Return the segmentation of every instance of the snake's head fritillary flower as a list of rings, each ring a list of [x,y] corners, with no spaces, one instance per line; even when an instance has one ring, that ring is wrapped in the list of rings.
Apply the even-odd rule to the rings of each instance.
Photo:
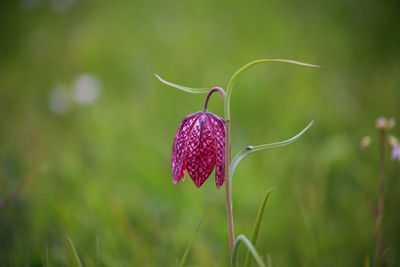
[[[180,180],[184,180],[186,169],[196,186],[200,187],[210,175],[216,165],[215,175],[217,188],[221,187],[225,180],[225,121],[218,116],[206,111],[201,111],[196,113],[186,116],[182,121],[177,131],[174,141],[172,152],[172,163],[171,163],[173,178],[173,183],[177,184]]]

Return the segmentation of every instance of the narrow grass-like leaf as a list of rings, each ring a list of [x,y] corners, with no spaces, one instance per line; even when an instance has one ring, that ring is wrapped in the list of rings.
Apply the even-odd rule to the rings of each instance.
[[[68,237],[67,239],[70,245],[73,252],[74,256],[76,262],[79,267],[83,267],[83,265],[81,261],[75,246],[71,238]]]
[[[169,82],[163,79],[158,75],[154,73],[154,74],[156,77],[158,79],[163,83],[167,85],[178,89],[189,93],[201,94],[202,93],[207,93],[214,87],[206,88],[193,88],[180,85]]]
[[[367,254],[364,258],[364,267],[371,267],[370,263],[370,259],[368,255]]]
[[[99,254],[100,256],[99,251],[100,251],[99,246],[100,246],[99,241],[99,236],[96,236],[96,262],[97,266],[100,266],[100,262],[99,258],[100,260]]]
[[[242,234],[238,236],[235,241],[232,253],[232,259],[231,259],[233,267],[234,265],[238,266],[238,251],[240,243],[242,242],[246,245],[248,249],[252,254],[258,265],[262,267],[266,267],[266,266],[262,260],[261,256],[258,253],[253,245],[247,238],[245,235]]]
[[[311,243],[310,241],[311,246],[309,246],[309,247],[312,252],[314,262],[314,266],[318,266],[321,264],[318,264],[317,249],[317,244],[316,239],[313,233],[313,228],[304,208],[302,204],[301,203],[299,204],[300,212],[301,214],[305,225],[308,231],[310,238]]]
[[[210,206],[211,202],[209,202],[202,215],[196,227],[192,237],[186,248],[179,264],[179,267],[183,267],[186,261],[187,257],[189,253],[195,238],[196,234],[200,227],[204,219],[206,213]]]
[[[269,190],[268,191],[264,197],[260,205],[256,219],[253,229],[252,238],[251,236],[251,241],[254,246],[256,246],[257,237],[258,237],[259,230],[263,216],[264,210],[269,196],[273,191],[277,189],[276,185],[275,187],[273,187]],[[250,254],[250,251],[248,251],[246,256],[245,265],[247,267],[251,266],[252,258]]]
[[[49,255],[48,250],[48,246],[46,243],[45,248],[45,252],[46,256],[45,254],[46,258],[46,266],[49,267]]]
[[[272,259],[270,254],[267,254],[267,266],[269,267],[273,267],[272,263]]]
[[[240,75],[253,66],[264,63],[276,62],[293,64],[303,66],[315,68],[322,68],[320,66],[301,62],[292,60],[278,59],[258,59],[260,60],[255,60],[245,65],[236,71],[232,76],[228,83],[226,90],[225,114],[225,119],[230,121],[230,98],[232,89],[235,82],[240,76]]]
[[[295,136],[289,139],[279,142],[261,145],[253,146],[248,146],[246,149],[239,152],[232,161],[230,167],[229,172],[230,186],[232,183],[232,179],[235,169],[240,161],[245,157],[250,154],[257,151],[264,150],[287,145],[293,142],[305,133],[313,123],[315,121],[311,121],[306,128],[305,128]]]

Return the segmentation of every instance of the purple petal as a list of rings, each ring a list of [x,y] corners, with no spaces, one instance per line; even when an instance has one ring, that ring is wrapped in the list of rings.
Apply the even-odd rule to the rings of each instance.
[[[400,162],[400,146],[396,146],[398,147],[393,151],[395,152],[395,156],[394,159],[396,159],[397,158]]]
[[[189,137],[188,144],[185,156],[185,163],[187,167],[189,174],[197,187],[200,187],[209,176],[214,168],[216,160],[216,152],[215,139],[213,138],[213,134],[212,129],[209,118],[203,113],[196,122],[195,122]]]
[[[392,160],[395,160],[397,156],[397,150],[395,146],[393,144],[392,148],[391,157]]]
[[[198,113],[187,115],[182,121],[178,129],[174,140],[172,152],[172,156],[171,165],[173,177],[173,183],[176,184],[181,180],[183,181],[184,179],[186,168],[184,161],[184,156],[187,146],[188,138],[195,121],[199,118],[199,111]]]
[[[216,144],[216,169],[215,173],[216,183],[217,188],[221,187],[225,180],[225,121],[221,118],[213,114],[208,112],[207,114],[210,119],[212,126]]]
[[[392,147],[392,151],[391,156],[392,160],[398,159],[399,161],[400,159],[400,147],[397,141],[396,140],[395,138],[391,143]]]

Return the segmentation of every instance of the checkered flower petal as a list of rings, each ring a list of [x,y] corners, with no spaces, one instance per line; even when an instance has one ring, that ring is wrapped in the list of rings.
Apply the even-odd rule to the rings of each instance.
[[[225,180],[225,162],[224,158],[225,152],[225,123],[223,119],[209,112],[202,111],[186,116],[183,120],[176,134],[173,146],[172,155],[172,171],[174,184],[177,184],[180,180],[184,180],[186,168],[190,176],[197,187],[199,187],[205,182],[212,172],[216,165],[216,184],[219,189]]]
[[[216,169],[215,173],[216,183],[217,188],[221,187],[225,180],[225,121],[221,118],[212,114],[207,114],[210,120],[213,130],[215,140],[216,144]]]
[[[173,146],[172,155],[171,165],[173,177],[173,183],[176,184],[181,180],[183,181],[184,179],[186,168],[184,160],[184,156],[186,149],[186,145],[188,141],[190,133],[194,124],[198,118],[198,113],[194,113],[196,114],[191,114],[185,117],[182,121],[179,127],[175,137]]]

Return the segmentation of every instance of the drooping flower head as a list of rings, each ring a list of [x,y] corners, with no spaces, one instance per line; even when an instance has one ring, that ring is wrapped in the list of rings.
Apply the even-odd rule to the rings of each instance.
[[[221,187],[225,180],[225,121],[218,116],[206,111],[201,111],[196,113],[186,116],[182,121],[179,127],[174,140],[172,152],[172,160],[171,164],[173,177],[173,183],[177,184],[180,180],[184,180],[186,169],[196,186],[200,187],[210,175],[216,165],[215,175],[217,188]]]

